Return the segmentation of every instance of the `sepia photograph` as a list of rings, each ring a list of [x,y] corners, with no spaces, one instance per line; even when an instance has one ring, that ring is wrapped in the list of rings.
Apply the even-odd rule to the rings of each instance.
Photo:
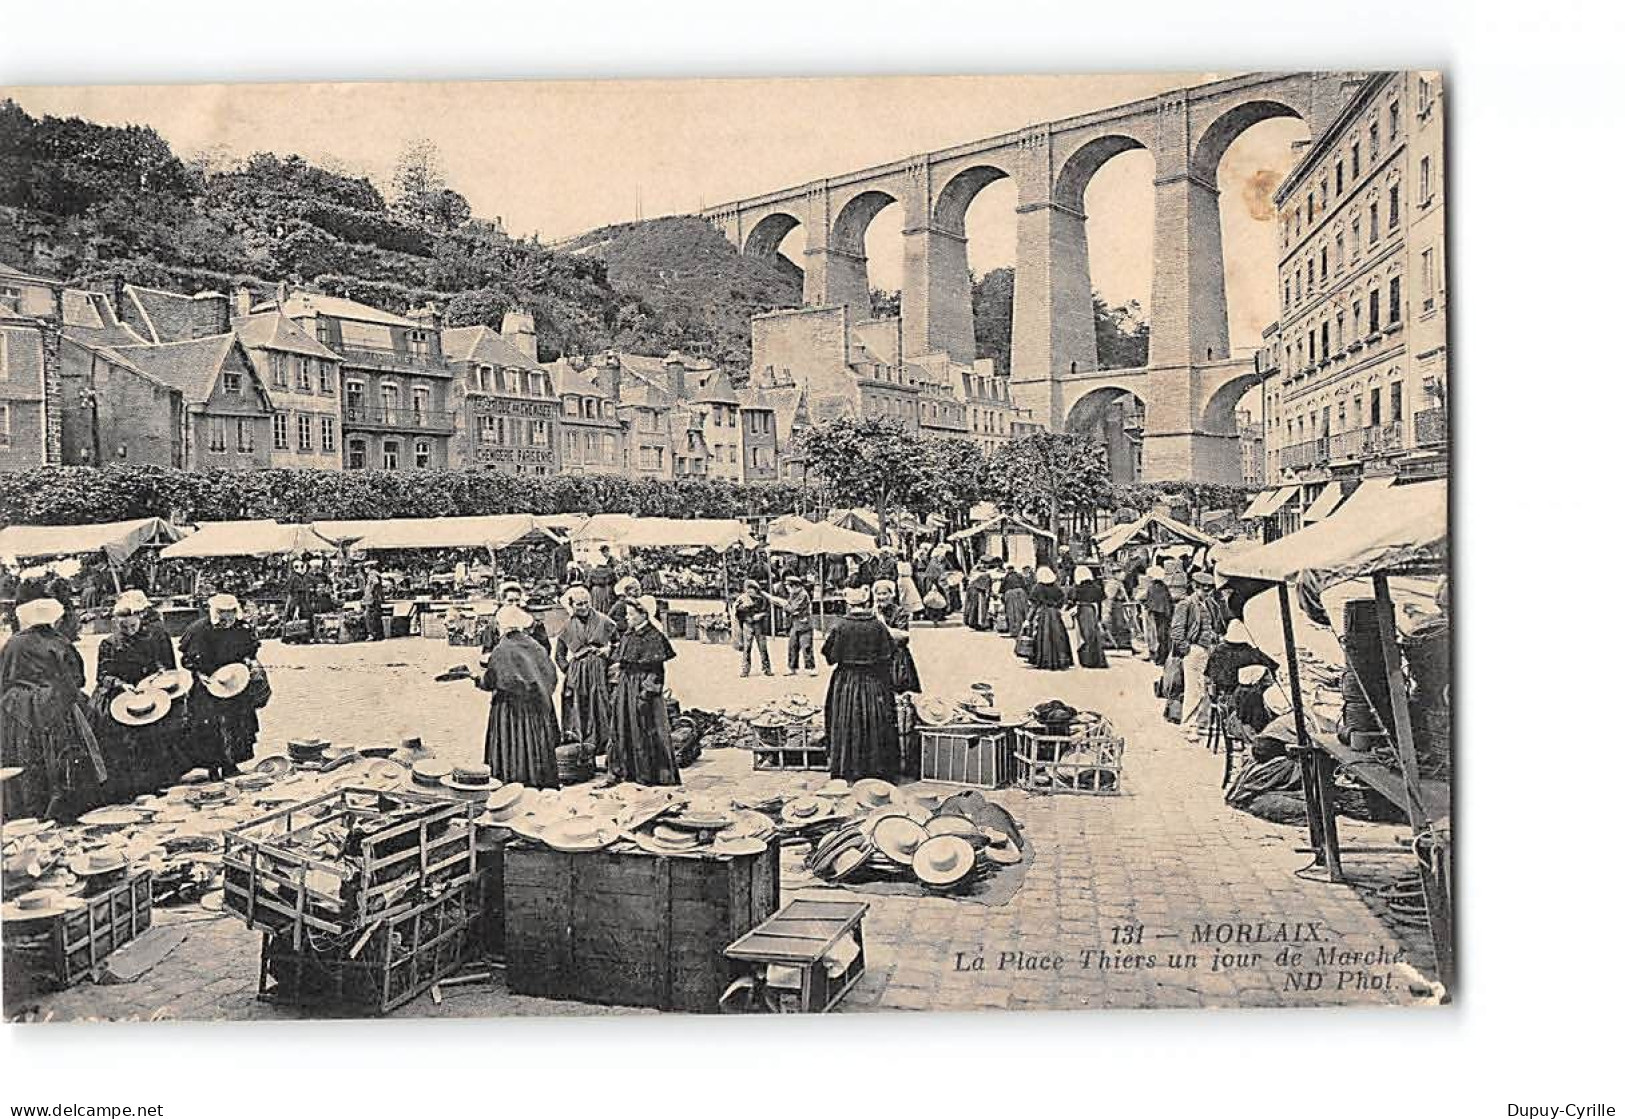
[[[1438,1007],[1454,992],[1446,76],[1430,69],[1024,77],[67,87],[0,89],[0,749],[4,749],[4,1014],[9,1021],[1331,1007]],[[811,119],[746,153],[753,119],[812,103],[858,126],[815,134]],[[577,157],[561,165],[518,158],[530,132],[572,136]]]

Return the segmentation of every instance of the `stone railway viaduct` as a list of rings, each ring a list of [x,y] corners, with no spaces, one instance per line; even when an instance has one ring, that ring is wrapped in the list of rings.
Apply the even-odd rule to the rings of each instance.
[[[1145,404],[1143,469],[1146,479],[1240,480],[1234,410],[1242,394],[1258,381],[1251,358],[1230,356],[1217,170],[1229,145],[1250,126],[1275,117],[1298,117],[1315,135],[1334,117],[1363,75],[1352,73],[1260,73],[1209,83],[705,209],[702,214],[744,253],[773,258],[787,234],[799,225],[805,236],[803,303],[810,306],[848,305],[856,318],[870,314],[865,234],[872,219],[887,206],[901,205],[904,246],[902,325],[905,357],[943,352],[959,363],[975,358],[964,215],[979,191],[1007,177],[1016,185],[1017,245],[1011,367],[1012,397],[1052,430],[1090,431],[1110,402],[1130,392]],[[1132,150],[1146,150],[1154,160],[1154,261],[1149,364],[1144,369],[1098,369],[1083,197],[1091,179],[1110,159]]]

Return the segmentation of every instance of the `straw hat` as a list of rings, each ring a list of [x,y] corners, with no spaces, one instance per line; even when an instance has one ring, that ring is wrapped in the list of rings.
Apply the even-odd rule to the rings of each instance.
[[[208,599],[206,604],[211,613],[230,610],[235,611],[241,610],[239,601],[234,595],[227,593],[220,593],[212,596]]]
[[[1266,708],[1272,715],[1283,716],[1293,711],[1290,698],[1285,690],[1278,684],[1273,684],[1263,692],[1263,698]]]
[[[7,923],[16,923],[46,919],[84,907],[87,903],[84,898],[71,896],[54,889],[41,889],[24,893],[0,907],[0,919]]]
[[[354,765],[343,778],[343,784],[360,786],[381,791],[394,790],[408,780],[410,772],[404,764],[385,758],[366,759]]]
[[[925,828],[908,816],[900,815],[887,815],[877,819],[870,834],[876,848],[887,857],[900,864],[908,865],[918,848],[930,838]]]
[[[828,878],[833,881],[842,881],[850,877],[867,864],[873,852],[872,848],[865,844],[859,843],[839,851],[831,861],[828,870]]]
[[[872,778],[859,780],[853,787],[854,796],[860,806],[871,809],[881,807],[892,803],[896,792],[895,786],[883,780]]]
[[[930,837],[952,836],[963,839],[974,847],[985,846],[988,840],[982,828],[967,818],[955,815],[941,815],[930,819],[923,828]]]
[[[784,822],[794,824],[805,824],[825,819],[834,813],[834,807],[829,800],[819,796],[801,796],[786,801],[781,810],[781,818]]]
[[[567,852],[587,852],[600,850],[612,844],[619,837],[619,832],[609,820],[596,816],[570,816],[545,825],[536,833],[541,841],[556,850]]]
[[[846,604],[851,607],[862,607],[868,605],[870,596],[868,589],[860,586],[847,588],[843,593],[843,597]]]
[[[495,622],[498,630],[502,633],[528,630],[534,623],[534,617],[526,611],[516,606],[503,606],[495,612]]]
[[[120,594],[115,600],[113,609],[115,613],[138,614],[150,608],[152,604],[145,592],[139,589],[131,589]]]
[[[913,854],[909,864],[916,877],[926,886],[939,889],[949,888],[965,880],[975,868],[975,853],[970,843],[963,837],[956,835],[938,835],[926,840]]]
[[[412,779],[415,784],[428,787],[439,787],[454,772],[454,766],[450,763],[430,757],[419,760],[412,766]]]
[[[983,829],[989,843],[982,851],[990,861],[1002,865],[1012,865],[1022,861],[1023,853],[1009,835],[996,829]]]
[[[1250,636],[1246,627],[1240,620],[1232,620],[1228,625],[1224,634],[1224,641],[1236,644],[1244,644],[1249,642]]]
[[[202,677],[202,685],[208,693],[218,699],[232,699],[246,692],[252,674],[246,663],[238,661],[223,666],[211,674]]]
[[[502,782],[493,777],[491,767],[482,763],[454,766],[449,777],[442,778],[441,783],[444,787],[461,792],[492,792],[502,787]]]
[[[743,857],[760,854],[767,850],[767,843],[759,838],[747,837],[732,839],[720,840],[712,844],[708,852],[714,855],[730,857]]]
[[[923,724],[935,726],[946,725],[954,721],[958,711],[957,706],[941,696],[927,695],[913,697],[917,720]]]
[[[1153,565],[1146,570],[1145,574],[1148,579],[1155,580],[1164,580],[1166,577],[1166,570],[1160,565]]]
[[[842,797],[850,795],[853,791],[853,786],[844,779],[833,778],[818,789],[816,795],[826,797]]]
[[[152,813],[132,808],[111,805],[97,808],[81,815],[78,821],[80,825],[95,828],[122,828],[146,822]]]
[[[69,869],[80,878],[94,878],[124,872],[128,865],[128,859],[122,851],[105,848],[96,848],[82,853],[69,859]]]
[[[110,705],[110,716],[114,721],[126,726],[137,727],[154,724],[168,715],[172,705],[169,695],[164,692],[137,689],[120,693],[113,698]]]
[[[267,776],[275,780],[286,776],[291,772],[293,763],[291,759],[285,755],[271,755],[257,762],[253,771]]]

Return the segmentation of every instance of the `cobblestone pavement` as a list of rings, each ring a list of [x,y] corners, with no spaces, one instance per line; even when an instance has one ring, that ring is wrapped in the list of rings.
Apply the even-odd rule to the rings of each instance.
[[[1014,901],[999,908],[963,901],[858,894],[871,905],[864,927],[870,970],[839,1009],[945,1010],[1406,1004],[1434,1002],[1424,979],[1434,976],[1425,930],[1392,923],[1368,893],[1404,867],[1398,857],[1352,857],[1348,869],[1358,886],[1335,886],[1294,874],[1308,862],[1303,829],[1264,822],[1225,807],[1219,789],[1223,761],[1186,741],[1161,719],[1149,663],[1114,655],[1109,670],[1039,673],[1016,663],[1008,639],[953,627],[916,629],[915,650],[927,690],[956,695],[977,679],[990,682],[1007,713],[1053,697],[1107,714],[1127,740],[1124,791],[1118,796],[1035,796],[1011,789],[989,794],[1013,812],[1036,849],[1036,859]],[[476,758],[482,750],[486,700],[471,684],[433,684],[431,674],[474,654],[418,639],[401,639],[378,645],[265,647],[276,695],[263,714],[262,748],[308,732],[356,745],[418,736],[452,758]],[[190,907],[159,912],[156,924],[184,926],[187,940],[136,984],[83,986],[6,1009],[49,1018],[286,1018],[301,1013],[256,1000],[259,937],[231,918]],[[673,691],[685,705],[716,709],[801,690],[820,701],[829,675],[738,679],[736,655],[728,647],[681,642],[669,676]],[[484,1016],[626,1012],[510,995],[498,985],[449,989],[441,1006],[424,996],[396,1016]],[[818,775],[753,773],[744,750],[714,750],[684,774],[690,787],[764,794],[820,784]],[[1403,828],[1343,822],[1346,844],[1391,847]],[[1101,968],[1086,950],[1156,957],[1157,966]],[[1368,953],[1374,962],[1315,959],[1326,951]],[[1246,925],[1261,943],[1241,943],[1229,930]],[[1281,951],[1304,953],[1296,967],[1275,962]],[[1170,957],[1188,955],[1195,966],[1170,967]]]

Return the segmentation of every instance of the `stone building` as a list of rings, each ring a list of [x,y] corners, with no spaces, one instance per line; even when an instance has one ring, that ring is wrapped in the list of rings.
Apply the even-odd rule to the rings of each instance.
[[[271,466],[341,470],[343,417],[338,387],[341,379],[339,355],[321,343],[278,308],[249,314],[248,292],[239,290],[236,304],[244,312],[232,325],[267,389],[272,405],[270,459]]]
[[[187,469],[251,469],[271,466],[272,418],[276,408],[244,346],[233,333],[148,345],[107,348],[152,382],[177,389],[184,412],[179,445],[172,453],[175,464]],[[150,424],[158,424],[159,409],[154,407]]]
[[[528,313],[510,312],[505,316],[501,334],[483,325],[444,329],[441,336],[446,361],[453,374],[451,396],[454,430],[449,466],[523,475],[558,473],[558,399],[549,373],[536,358],[535,320]]]
[[[61,442],[60,329],[62,314],[62,289],[56,282],[0,265],[0,469],[16,469],[59,464],[62,460]]]
[[[1263,382],[1264,482],[1299,486],[1292,503],[1307,511],[1331,481],[1346,482],[1365,476],[1442,468],[1446,384],[1442,87],[1439,75],[1426,72],[1381,73],[1366,80],[1328,127],[1317,135],[1274,195],[1279,218],[1281,318],[1267,333],[1256,360]]]
[[[449,465],[454,422],[451,401],[453,375],[443,356],[439,311],[431,304],[402,316],[345,298],[309,292],[294,292],[283,301],[257,305],[254,312],[279,309],[317,342],[338,356],[341,384],[343,463],[346,469],[443,469]]]

